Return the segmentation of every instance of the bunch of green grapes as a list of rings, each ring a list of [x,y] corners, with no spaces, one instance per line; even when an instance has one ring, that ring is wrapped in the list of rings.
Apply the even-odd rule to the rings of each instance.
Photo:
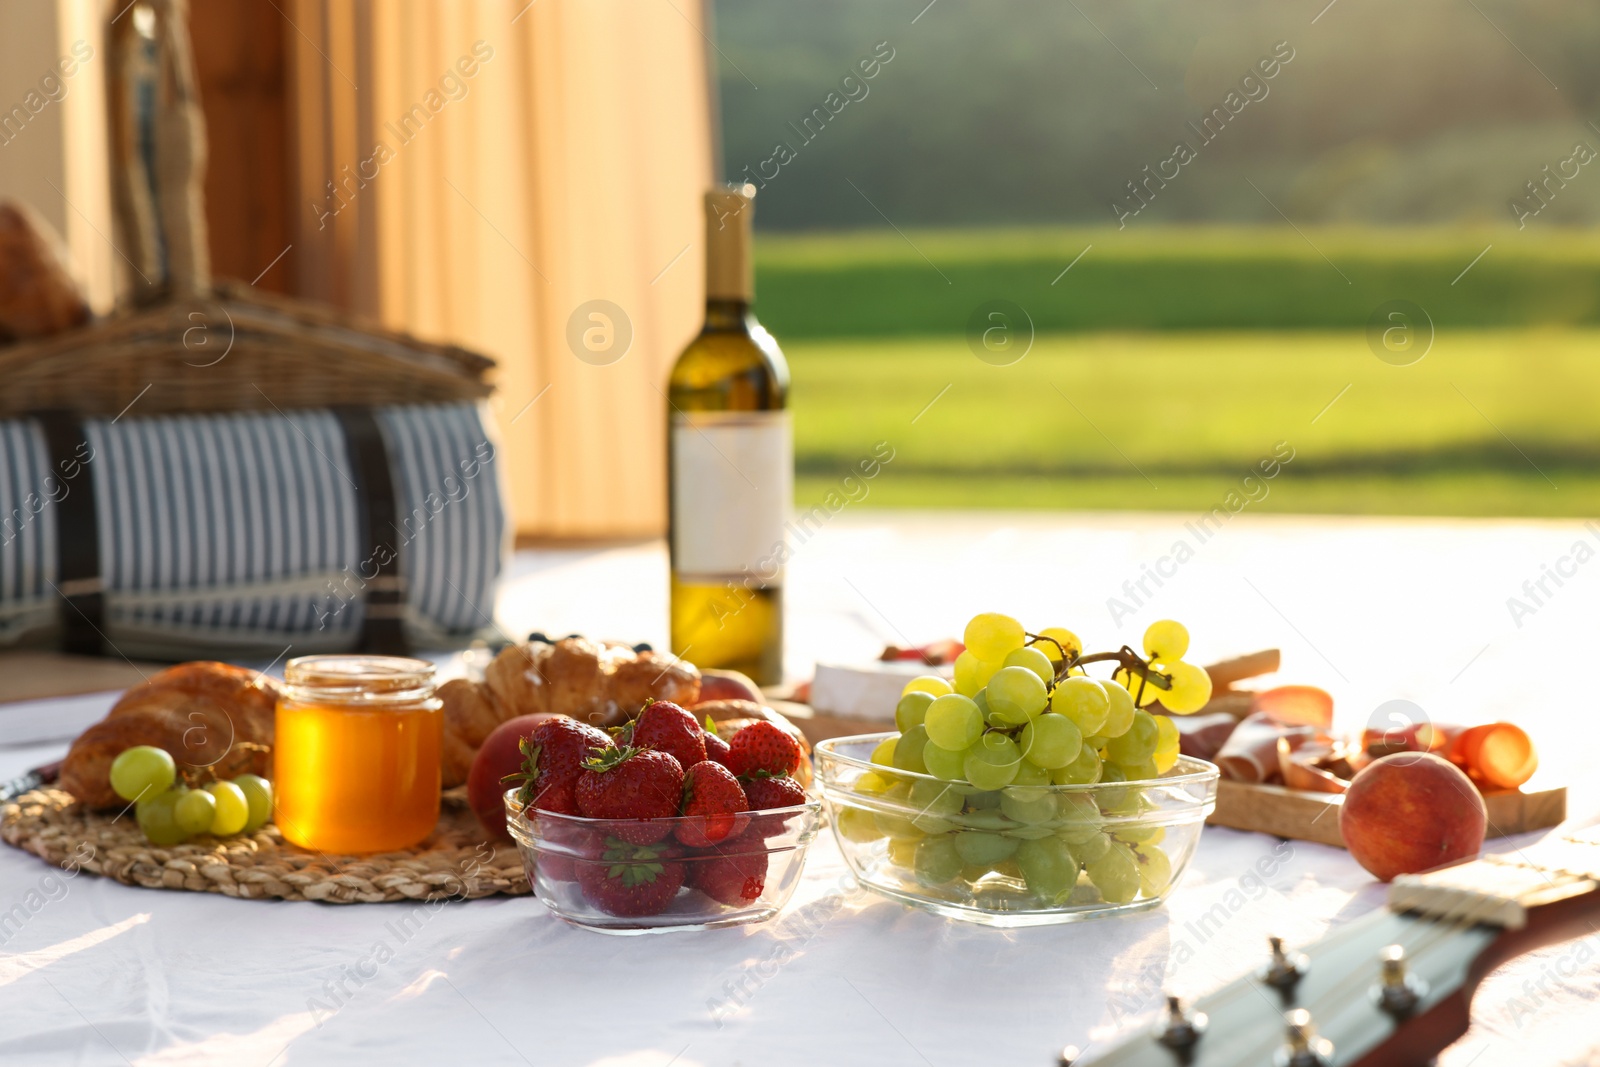
[[[1166,710],[1184,715],[1200,709],[1210,698],[1211,682],[1204,670],[1181,660],[1189,645],[1184,626],[1168,619],[1152,624],[1145,634],[1146,661],[1129,651],[1084,658],[1080,641],[1070,630],[1051,628],[1030,636],[1016,619],[990,612],[973,618],[965,630],[966,648],[955,661],[953,683],[928,675],[907,683],[895,712],[901,737],[894,739],[893,766],[993,790],[1012,785],[1078,784],[1152,779],[1169,770],[1178,758],[1178,731],[1169,718],[1142,709],[1159,698]],[[1121,664],[1113,680],[1088,678],[1080,664],[1114,658]]]
[[[178,779],[176,765],[170,753],[155,746],[137,746],[123,751],[112,763],[109,782],[120,797],[134,803],[138,825],[152,844],[163,846],[177,845],[198,834],[227,836],[259,829],[271,818],[272,798],[270,781],[253,774],[207,783],[203,788],[193,789]]]
[[[1014,618],[987,612],[971,619],[964,633],[966,649],[955,661],[953,683],[929,675],[908,682],[896,707],[897,734],[882,741],[871,757],[886,773],[865,773],[855,790],[912,808],[913,817],[859,810],[845,811],[840,830],[855,841],[889,838],[888,858],[929,888],[962,877],[972,881],[992,871],[1022,879],[1042,902],[1061,905],[1077,891],[1081,874],[1102,899],[1118,904],[1163,891],[1171,875],[1158,828],[1104,831],[1100,810],[1089,796],[1055,793],[1044,786],[1134,783],[1157,778],[1176,764],[1180,735],[1169,717],[1143,710],[1159,698],[1166,711],[1188,715],[1210,700],[1211,682],[1204,670],[1182,660],[1190,639],[1184,626],[1168,619],[1152,624],[1144,636],[1145,658],[1130,649],[1086,657],[1077,635],[1058,627],[1031,634]],[[1139,790],[1099,789],[1098,798],[1109,814],[1136,814],[1145,803]],[[1102,681],[1086,676],[1084,663],[1116,661],[1116,676]],[[929,775],[947,785],[897,778],[889,769]]]

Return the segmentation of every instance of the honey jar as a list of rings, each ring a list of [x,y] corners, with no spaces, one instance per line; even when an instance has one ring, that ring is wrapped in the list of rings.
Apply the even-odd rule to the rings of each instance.
[[[442,722],[441,702],[434,694],[434,665],[411,658],[357,655],[316,655],[289,660],[276,712],[274,818],[284,838],[301,847],[337,854],[401,850],[423,841],[437,825],[440,802]]]

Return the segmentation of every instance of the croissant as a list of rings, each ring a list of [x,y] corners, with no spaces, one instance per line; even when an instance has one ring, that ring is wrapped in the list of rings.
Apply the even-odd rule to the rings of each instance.
[[[441,783],[447,788],[465,782],[475,754],[492,728],[511,718],[541,712],[564,714],[601,727],[619,725],[634,715],[649,699],[668,700],[688,706],[700,697],[700,673],[691,663],[618,644],[602,644],[576,636],[552,643],[533,641],[506,647],[488,664],[482,684],[459,679],[438,688],[445,717]]]
[[[275,727],[276,685],[260,673],[216,662],[191,662],[165,669],[126,691],[103,720],[86,729],[73,743],[63,763],[58,783],[88,808],[103,808],[124,805],[109,784],[110,765],[123,750],[138,745],[152,745],[168,751],[181,768],[210,768],[220,777],[267,773]]]
[[[617,725],[636,715],[650,699],[670,701],[686,707],[699,702],[701,689],[701,677],[697,667],[674,657],[662,657],[648,651],[618,663],[612,677],[611,689],[614,706],[609,719],[603,725]]]

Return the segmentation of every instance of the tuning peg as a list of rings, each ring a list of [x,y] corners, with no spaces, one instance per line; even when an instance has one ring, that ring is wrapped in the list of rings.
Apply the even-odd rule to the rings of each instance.
[[[1207,1014],[1197,1012],[1186,1011],[1179,997],[1168,995],[1167,1000],[1167,1012],[1156,1028],[1156,1038],[1158,1042],[1174,1050],[1189,1049],[1197,1043],[1204,1032],[1208,1022]]]
[[[1326,1039],[1318,1037],[1310,1013],[1304,1009],[1295,1009],[1285,1014],[1286,1032],[1286,1042],[1274,1058],[1275,1067],[1332,1067],[1333,1044]]]
[[[1073,1067],[1081,1055],[1079,1048],[1074,1045],[1068,1045],[1063,1048],[1058,1056],[1057,1067]]]
[[[1287,996],[1308,970],[1309,960],[1305,955],[1297,953],[1286,953],[1281,937],[1269,937],[1272,953],[1272,958],[1269,964],[1258,973],[1258,978]]]
[[[1381,971],[1381,982],[1371,990],[1374,1001],[1380,1009],[1397,1018],[1403,1018],[1413,1011],[1427,991],[1427,983],[1418,976],[1408,973],[1404,948],[1397,944],[1388,946],[1380,953]]]

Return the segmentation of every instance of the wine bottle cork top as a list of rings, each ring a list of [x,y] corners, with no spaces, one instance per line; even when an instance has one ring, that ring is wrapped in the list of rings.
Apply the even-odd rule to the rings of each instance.
[[[747,303],[753,301],[753,265],[751,253],[751,240],[755,187],[747,183],[708,190],[705,196],[707,246],[706,251],[706,299],[739,300]]]

